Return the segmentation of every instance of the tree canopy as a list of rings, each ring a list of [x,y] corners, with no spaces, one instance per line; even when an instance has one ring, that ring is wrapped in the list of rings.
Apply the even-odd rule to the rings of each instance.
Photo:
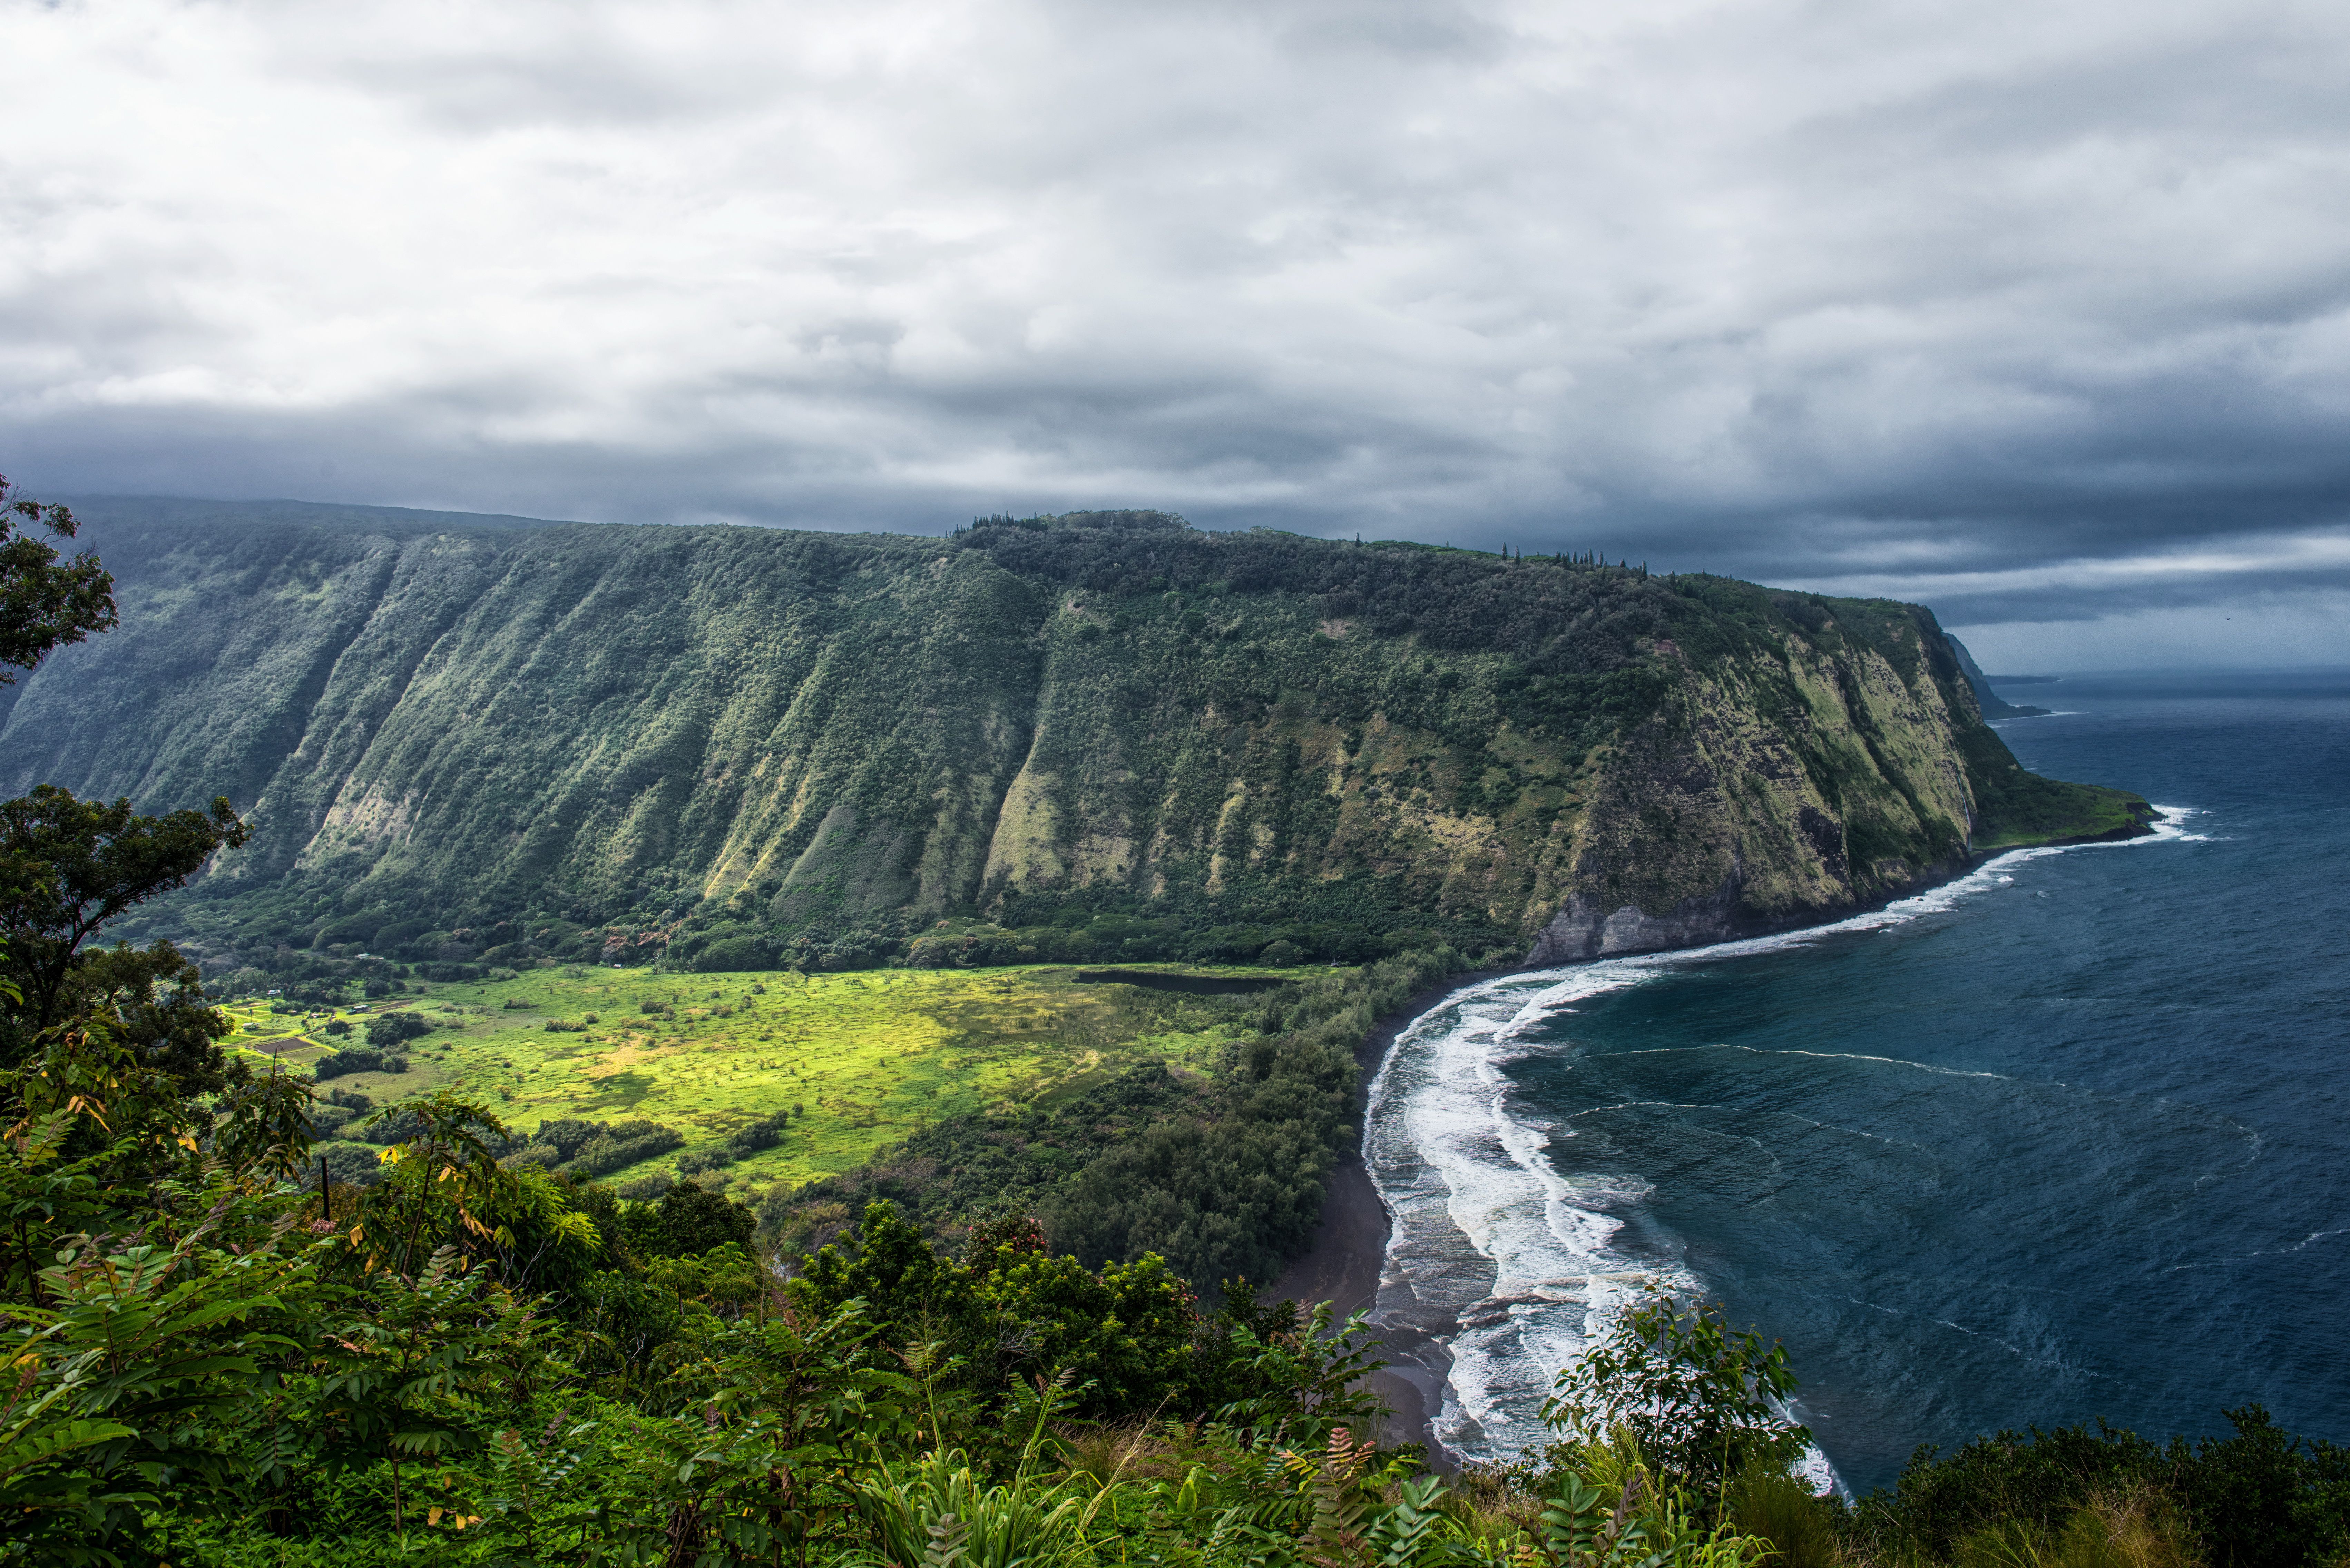
[[[14,684],[17,671],[30,671],[52,649],[119,625],[113,578],[90,551],[66,559],[54,541],[73,539],[78,527],[68,508],[22,496],[5,476],[0,476],[0,684]]]
[[[208,810],[183,809],[155,817],[136,813],[127,799],[108,803],[78,800],[69,791],[43,784],[26,796],[0,803],[0,933],[6,944],[5,961],[22,993],[22,1005],[8,1020],[16,1055],[30,1037],[57,1023],[73,997],[72,976],[88,959],[85,947],[106,925],[146,899],[186,884],[219,849],[243,845],[248,831],[225,796],[215,799]],[[176,977],[183,966],[168,964],[139,983]],[[130,968],[118,959],[112,971],[127,979]]]

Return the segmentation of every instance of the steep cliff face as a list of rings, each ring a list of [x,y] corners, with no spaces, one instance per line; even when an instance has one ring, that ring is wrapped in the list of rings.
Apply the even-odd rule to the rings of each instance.
[[[1537,936],[1531,960],[1542,962],[1692,945],[1811,919],[1908,887],[1961,857],[1974,811],[1963,772],[1929,749],[1949,719],[1929,697],[1924,722],[1895,729],[1925,763],[1912,771],[1888,757],[1855,790],[1853,775],[1808,767],[1787,731],[1754,722],[1722,702],[1714,683],[1693,678],[1692,723],[1659,723],[1629,737],[1607,779],[1604,805],[1585,837],[1574,888]],[[1838,693],[1829,693],[1829,714],[1844,720]],[[1884,842],[1888,828],[1900,836],[1898,845]]]
[[[256,821],[255,843],[209,879],[219,943],[261,948],[391,940],[535,917],[770,932],[922,928],[944,916],[1032,922],[1070,907],[1156,917],[1186,928],[1306,921],[1371,935],[1415,927],[1528,942],[1537,961],[1669,945],[1808,920],[1908,888],[1987,843],[2127,829],[2142,802],[2023,774],[1995,736],[1929,611],[1589,565],[1189,529],[1158,514],[1100,514],[980,526],[948,540],[723,528],[472,527],[386,514],[303,519],[89,504],[93,539],[123,584],[124,629],[59,655],[27,682],[0,732],[0,790],[48,782],[163,808],[228,792]]]
[[[1794,625],[1709,670],[1685,669],[1673,698],[1628,731],[1581,846],[1574,888],[1536,937],[1531,960],[1543,962],[1681,947],[1785,928],[1901,893],[1963,862],[1980,823],[1979,801],[1959,739],[1983,728],[1921,612],[1905,626],[1877,607],[1853,607],[1846,618],[1877,617],[1861,638],[1839,637],[1832,607],[1817,626]]]

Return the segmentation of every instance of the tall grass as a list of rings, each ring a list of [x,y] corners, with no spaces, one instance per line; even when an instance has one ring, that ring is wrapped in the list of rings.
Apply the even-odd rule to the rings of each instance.
[[[1838,1540],[1836,1503],[1816,1494],[1794,1476],[1759,1466],[1747,1469],[1733,1482],[1725,1500],[1729,1516],[1741,1531],[1769,1542],[1774,1550],[1773,1568],[1838,1568],[1848,1562]]]
[[[2177,1518],[2159,1500],[2144,1490],[2096,1498],[2073,1514],[2060,1530],[2042,1529],[2023,1521],[2009,1521],[1976,1532],[1960,1542],[1952,1559],[1952,1568],[2196,1568],[2201,1560]]]

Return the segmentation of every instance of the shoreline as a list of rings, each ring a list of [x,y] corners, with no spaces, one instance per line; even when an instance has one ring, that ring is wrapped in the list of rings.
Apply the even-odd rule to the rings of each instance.
[[[1359,1132],[1333,1163],[1313,1241],[1287,1267],[1269,1294],[1270,1300],[1292,1300],[1305,1307],[1329,1300],[1339,1319],[1375,1305],[1391,1229],[1389,1215],[1367,1167]],[[1379,1327],[1379,1344],[1390,1365],[1369,1377],[1371,1390],[1395,1408],[1376,1432],[1380,1441],[1424,1444],[1430,1466],[1448,1474],[1456,1467],[1432,1431],[1451,1366],[1451,1355],[1435,1338],[1393,1324]],[[1398,1010],[1378,1021],[1357,1046],[1356,1117],[1358,1127],[1367,1108],[1369,1086],[1399,1035],[1413,1023],[1462,987],[1519,971],[1521,967],[1461,972],[1407,999]]]
[[[1360,1131],[1332,1164],[1313,1241],[1285,1269],[1268,1296],[1308,1306],[1329,1300],[1339,1319],[1376,1305],[1392,1223],[1365,1160]],[[1433,1430],[1452,1361],[1440,1335],[1452,1324],[1378,1324],[1379,1344],[1390,1365],[1369,1377],[1369,1387],[1393,1408],[1375,1431],[1380,1442],[1423,1444],[1430,1468],[1451,1474],[1458,1464]],[[2150,822],[2108,832],[1997,846],[1947,864],[1899,893],[1798,923],[1639,951],[1643,953],[1692,950],[1752,935],[1770,935],[1834,924],[1952,882],[2015,850],[2115,842],[2152,835]],[[1560,968],[1635,954],[1623,952],[1551,964],[1464,971],[1409,997],[1396,1012],[1379,1020],[1357,1046],[1356,1119],[1359,1129],[1367,1109],[1369,1087],[1400,1033],[1447,997],[1469,985],[1537,968]]]

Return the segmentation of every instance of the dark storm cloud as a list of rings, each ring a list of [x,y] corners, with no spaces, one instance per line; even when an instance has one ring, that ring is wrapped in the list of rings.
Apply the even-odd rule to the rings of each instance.
[[[2322,5],[1834,6],[1808,5],[1248,6],[562,5],[188,7],[149,4],[0,9],[21,99],[0,151],[0,413],[11,473],[53,491],[292,495],[557,515],[936,529],[977,512],[1157,504],[1202,522],[1561,548],[1931,602],[1952,625],[2145,620],[2241,602],[2322,628],[2350,579],[2337,540],[2350,523],[2350,108],[2341,92],[2350,16]]]

